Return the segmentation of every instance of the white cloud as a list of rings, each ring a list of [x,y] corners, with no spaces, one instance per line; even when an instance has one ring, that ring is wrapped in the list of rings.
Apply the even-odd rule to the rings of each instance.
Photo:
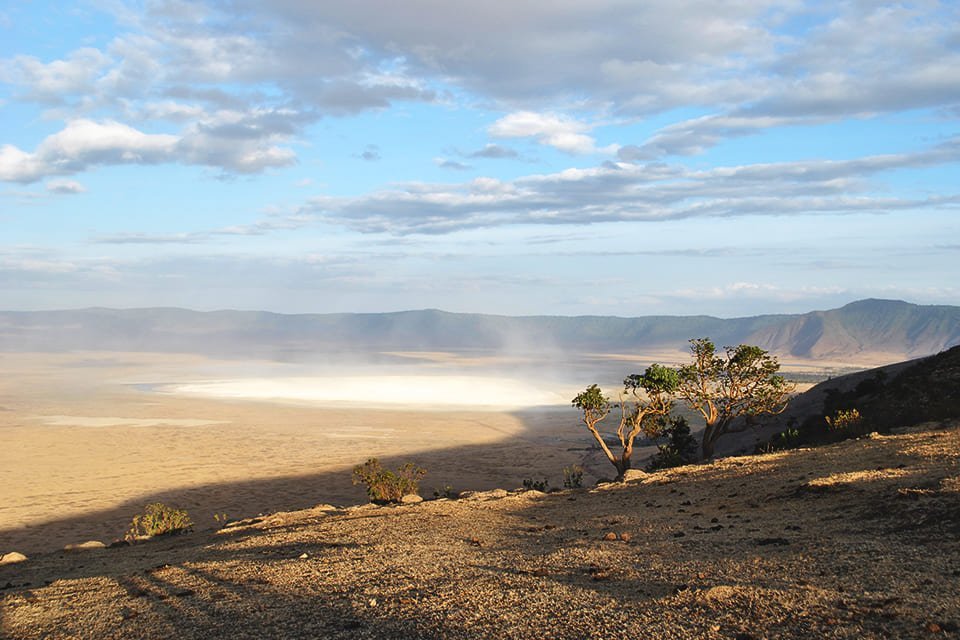
[[[70,180],[57,179],[55,180],[50,180],[46,185],[47,192],[58,194],[78,194],[86,192],[87,190],[81,183]]]
[[[0,67],[7,69],[0,72],[0,80],[26,87],[25,97],[39,102],[60,103],[68,96],[92,92],[95,82],[102,72],[111,62],[110,58],[97,49],[91,48],[82,48],[74,51],[64,60],[56,60],[45,64],[34,56],[20,55],[5,61]]]
[[[43,139],[34,152],[26,152],[12,145],[0,146],[0,180],[27,183],[50,176],[77,173],[94,166],[120,164],[153,164],[169,162],[179,162],[219,167],[239,173],[255,173],[271,167],[288,166],[297,160],[294,152],[275,143],[285,139],[286,135],[275,133],[275,129],[283,130],[283,123],[264,123],[260,113],[248,118],[246,114],[222,115],[218,118],[189,128],[181,134],[148,134],[127,125],[112,121],[99,122],[87,119],[78,119],[68,122],[64,129]]]
[[[829,214],[878,213],[916,209],[940,209],[960,206],[960,194],[943,194],[921,198],[893,197],[867,179],[872,175],[890,169],[954,163],[960,156],[960,145],[953,141],[916,153],[874,156],[847,161],[812,161],[758,164],[693,171],[678,165],[655,164],[607,163],[595,168],[569,169],[551,174],[526,176],[508,182],[483,177],[460,184],[406,183],[358,197],[318,197],[304,204],[304,211],[318,214],[322,219],[363,232],[439,234],[473,228],[531,224],[565,224],[578,225],[615,221],[652,221],[757,215],[782,216]]]
[[[154,163],[171,160],[178,140],[176,136],[164,134],[147,134],[128,126],[113,121],[97,122],[85,119],[77,119],[68,123],[64,129],[44,139],[32,154],[9,145],[0,148],[0,180],[20,182],[32,182],[48,176],[75,173],[96,165],[113,164]]]
[[[554,113],[538,113],[530,111],[520,111],[511,113],[494,122],[487,130],[490,135],[497,138],[534,138],[538,143],[553,147],[564,152],[574,154],[610,153],[616,151],[615,147],[598,149],[594,138],[586,134],[593,127],[566,115]]]

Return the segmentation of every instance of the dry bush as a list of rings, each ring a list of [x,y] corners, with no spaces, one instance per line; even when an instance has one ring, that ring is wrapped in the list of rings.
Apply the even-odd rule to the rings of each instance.
[[[133,518],[130,529],[126,535],[126,539],[135,540],[139,538],[184,533],[191,531],[193,525],[186,511],[169,506],[162,503],[152,503],[147,505],[143,514],[137,515]]]
[[[411,463],[405,463],[396,471],[385,469],[376,458],[371,458],[364,464],[355,466],[353,470],[353,484],[366,484],[368,496],[372,502],[383,503],[400,502],[404,495],[418,494],[419,482],[426,474],[426,470]]]

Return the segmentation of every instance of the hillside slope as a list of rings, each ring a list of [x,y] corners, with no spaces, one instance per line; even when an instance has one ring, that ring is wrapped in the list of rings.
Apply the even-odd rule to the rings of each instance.
[[[731,459],[643,476],[627,484],[550,494],[497,492],[395,507],[319,508],[258,518],[216,533],[204,532],[122,548],[40,556],[0,569],[0,636],[13,639],[54,638],[492,638],[895,638],[957,637],[960,619],[960,422],[955,421],[815,449]]]
[[[772,315],[727,319],[704,316],[653,316],[633,318],[589,316],[577,317],[530,316],[516,317],[450,313],[434,310],[373,314],[309,314],[295,315],[238,311],[197,312],[181,309],[95,309],[35,312],[0,312],[0,351],[52,351],[75,350],[154,351],[282,358],[290,354],[396,350],[487,350],[540,353],[554,349],[562,351],[627,353],[662,348],[685,350],[690,337],[710,336],[718,345],[757,344],[776,353],[806,358],[843,358],[865,353],[891,354],[891,360],[930,354],[960,343],[960,307],[916,305],[898,301],[864,300],[834,310],[795,315]]]

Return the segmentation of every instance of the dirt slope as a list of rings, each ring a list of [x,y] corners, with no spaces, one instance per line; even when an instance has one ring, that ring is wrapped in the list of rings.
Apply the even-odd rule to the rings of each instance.
[[[625,484],[545,495],[532,492],[390,507],[324,508],[274,515],[217,533],[198,533],[124,548],[50,554],[0,568],[0,630],[3,638],[569,638],[908,638],[959,637],[960,628],[960,423],[954,420],[816,449],[730,459],[653,474]]]

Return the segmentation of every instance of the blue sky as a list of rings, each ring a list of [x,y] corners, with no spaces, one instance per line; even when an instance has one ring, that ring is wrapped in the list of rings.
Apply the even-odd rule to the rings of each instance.
[[[960,6],[956,3],[627,1],[383,2],[318,3],[307,0],[203,2],[93,0],[73,3],[21,2],[0,4],[0,307],[10,309],[171,306],[258,309],[291,312],[380,311],[426,308],[505,314],[711,314],[725,317],[831,308],[865,297],[897,298],[925,304],[960,304]]]

